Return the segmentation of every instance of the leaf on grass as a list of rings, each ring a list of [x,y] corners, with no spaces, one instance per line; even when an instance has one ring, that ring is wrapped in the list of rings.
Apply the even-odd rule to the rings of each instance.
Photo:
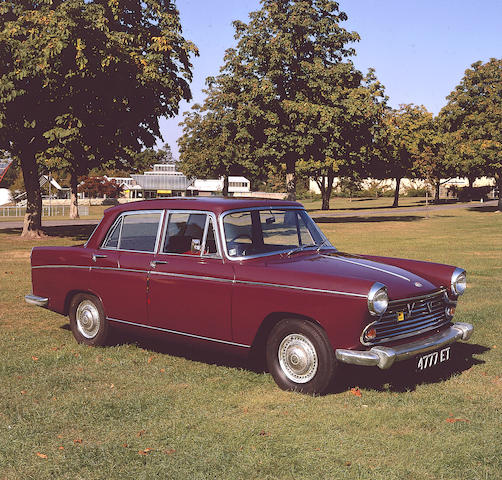
[[[59,448],[58,446],[59,450],[64,450],[64,446],[59,446]]]
[[[259,435],[262,436],[268,436],[266,437],[270,436],[270,432],[267,432],[263,430],[261,431],[260,431]]]
[[[31,357],[33,361],[37,361],[40,359],[38,357],[34,356]]]
[[[353,387],[355,388],[351,388],[350,393],[358,397],[362,397],[362,394],[358,387]]]
[[[128,445],[127,443],[123,443],[122,445],[125,449],[126,447],[127,449]]]
[[[346,461],[345,464],[345,466],[351,466],[351,462],[350,461]]]
[[[147,361],[148,364],[150,364],[155,357],[156,356],[150,356]]]
[[[36,454],[39,458],[46,459],[47,459],[47,455],[44,454],[39,452],[36,452]]]
[[[169,455],[173,454],[173,452],[174,454],[176,450],[171,448],[172,449],[168,449],[164,450],[164,454],[165,453]]]
[[[114,383],[110,384],[110,389],[113,389],[114,388],[114,384],[112,384]]]
[[[28,392],[25,390],[21,390],[21,392],[19,392],[23,395],[24,395]]]
[[[456,418],[455,419],[451,413],[450,415],[446,420],[446,422],[451,423],[461,422],[465,422],[468,423],[469,421],[468,419]]]
[[[74,443],[77,444],[82,444],[82,439],[74,439]]]
[[[142,429],[144,430],[140,430],[137,434],[137,437],[141,437],[142,435],[146,433],[146,430]]]
[[[162,367],[160,370],[161,373],[164,373],[165,371],[164,367],[163,369]]]
[[[141,455],[147,455],[152,451],[154,450],[150,448],[146,448],[146,449],[138,451],[138,454]]]

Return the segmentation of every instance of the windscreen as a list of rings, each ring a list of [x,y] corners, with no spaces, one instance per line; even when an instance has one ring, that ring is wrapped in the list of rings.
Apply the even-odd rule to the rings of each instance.
[[[232,212],[225,215],[223,221],[227,252],[230,257],[240,257],[290,251],[298,248],[329,244],[312,220],[304,210],[296,209],[265,209],[261,210],[255,210]]]

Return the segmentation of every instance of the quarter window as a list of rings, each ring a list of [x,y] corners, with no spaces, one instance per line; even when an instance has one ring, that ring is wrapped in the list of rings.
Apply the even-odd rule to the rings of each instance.
[[[108,248],[145,252],[154,252],[157,238],[161,215],[160,211],[144,213],[124,214],[120,219],[112,228],[103,247]]]

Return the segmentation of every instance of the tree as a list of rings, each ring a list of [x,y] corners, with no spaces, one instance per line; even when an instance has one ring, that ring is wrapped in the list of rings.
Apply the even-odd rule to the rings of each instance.
[[[378,160],[374,163],[373,172],[375,178],[394,178],[396,183],[393,207],[397,207],[399,203],[400,182],[404,177],[412,177],[421,172],[415,168],[415,162],[420,158],[420,154],[427,143],[432,127],[432,114],[423,106],[418,106],[411,104],[402,104],[399,109],[388,109],[384,115],[383,123],[385,127],[381,144],[381,152]]]
[[[117,198],[120,194],[122,190],[122,186],[117,183],[114,179],[110,180],[103,177],[84,177],[81,183],[78,187],[78,192],[83,193],[91,198],[100,198],[104,197],[111,198]]]
[[[265,163],[285,164],[288,198],[295,199],[296,167],[299,160],[307,156],[315,141],[310,129],[314,116],[323,120],[323,101],[321,97],[331,94],[336,87],[328,84],[330,75],[324,73],[336,67],[342,60],[354,54],[354,49],[346,45],[359,40],[358,34],[344,29],[339,24],[347,19],[347,15],[339,10],[338,3],[328,0],[261,0],[261,9],[251,13],[249,23],[235,22],[237,48],[228,50],[222,72],[239,83],[238,99],[242,112],[242,120],[255,142],[250,149],[254,157]]]
[[[312,114],[308,127],[309,135],[313,138],[313,142],[306,150],[306,155],[299,162],[299,170],[314,178],[321,192],[323,210],[329,209],[334,177],[339,176],[355,180],[368,176],[370,163],[375,153],[374,139],[377,135],[386,101],[382,85],[378,82],[372,70],[363,78],[361,73],[355,69],[351,62],[336,64],[322,73],[327,87],[325,92],[320,91],[316,105],[311,104]]]
[[[196,47],[182,37],[179,16],[172,0],[28,0],[21,2],[11,0],[2,2],[0,10],[0,146],[20,159],[27,195],[27,209],[23,235],[39,235],[41,226],[41,199],[38,179],[40,163],[52,169],[65,169],[70,172],[73,204],[76,208],[77,176],[85,174],[90,168],[115,158],[126,158],[143,147],[151,147],[160,136],[158,117],[176,115],[180,99],[191,98],[188,82],[191,78],[190,54],[197,54]]]
[[[462,173],[467,176],[489,176],[495,178],[499,192],[498,210],[502,212],[502,60],[493,58],[484,64],[480,61],[473,63],[470,69],[466,70],[461,82],[447,98],[448,104],[439,112],[451,146],[450,155],[455,158]]]
[[[256,178],[263,172],[259,157],[257,161],[249,155],[250,147],[257,140],[250,135],[246,118],[241,116],[242,109],[239,103],[239,86],[233,77],[223,74],[217,77],[211,77],[207,79],[208,87],[205,91],[206,97],[203,105],[195,104],[192,108],[192,112],[186,113],[183,123],[183,135],[178,141],[180,149],[180,168],[186,176],[200,178],[223,177],[224,181],[222,195],[228,195],[229,175],[244,175]]]

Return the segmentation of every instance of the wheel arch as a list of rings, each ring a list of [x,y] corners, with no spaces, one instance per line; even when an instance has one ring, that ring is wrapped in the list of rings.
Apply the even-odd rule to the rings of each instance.
[[[251,353],[256,356],[260,352],[264,352],[267,339],[270,333],[276,324],[285,319],[299,319],[314,324],[326,333],[326,331],[322,325],[317,321],[314,318],[292,312],[282,312],[273,312],[266,316],[261,323],[257,331],[251,346]]]
[[[66,295],[64,305],[64,315],[69,315],[69,311],[70,305],[72,300],[76,295],[81,294],[91,295],[97,298],[100,302],[104,310],[104,306],[102,301],[99,295],[92,291],[83,289],[74,289],[69,291]]]

